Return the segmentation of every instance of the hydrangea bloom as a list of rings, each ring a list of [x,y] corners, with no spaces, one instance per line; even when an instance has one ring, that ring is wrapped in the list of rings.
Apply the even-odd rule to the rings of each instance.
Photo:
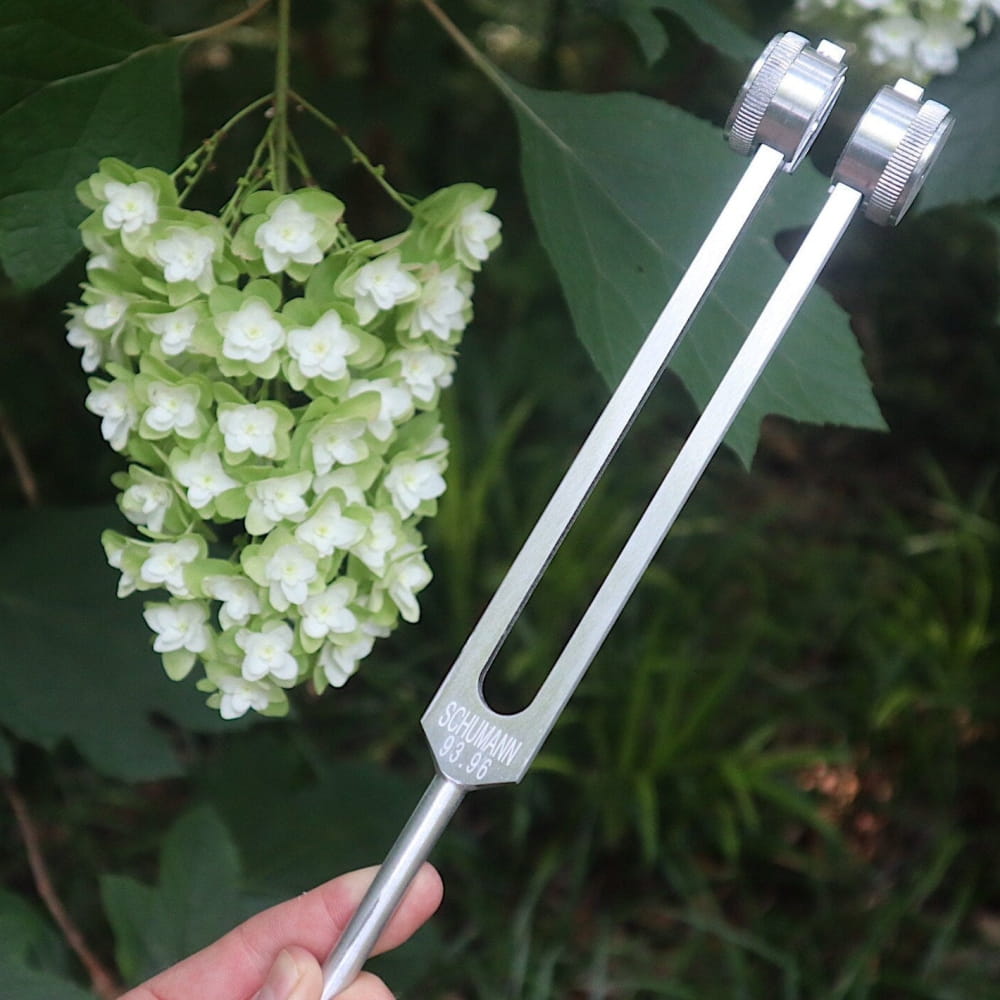
[[[269,622],[259,631],[243,628],[236,633],[236,643],[244,652],[241,667],[242,677],[248,681],[259,681],[269,677],[280,683],[294,683],[298,673],[298,664],[291,651],[294,637],[291,629],[285,622]]]
[[[147,321],[148,329],[159,338],[159,343],[163,354],[175,357],[183,354],[191,348],[195,328],[199,320],[198,312],[194,307],[189,305],[175,311],[151,316]]]
[[[459,267],[455,265],[446,271],[433,273],[424,284],[414,305],[409,330],[411,337],[417,338],[424,333],[430,333],[443,341],[448,341],[454,333],[464,329],[466,322],[466,315],[471,303],[471,283],[464,278]]]
[[[162,267],[165,280],[169,283],[188,281],[195,282],[203,291],[210,289],[213,283],[212,260],[216,249],[214,239],[188,227],[174,227],[168,236],[153,243],[151,253],[154,261]]]
[[[253,582],[241,575],[225,575],[207,576],[202,582],[202,588],[207,596],[220,602],[219,621],[222,628],[227,629],[235,625],[246,625],[252,617],[263,609],[259,593]]]
[[[100,433],[129,463],[113,476],[120,507],[139,538],[106,531],[102,538],[108,562],[120,571],[118,594],[154,591],[143,615],[167,675],[179,680],[201,663],[199,686],[224,718],[237,719],[251,710],[276,715],[288,710],[287,689],[301,682],[340,687],[398,622],[419,619],[418,595],[431,579],[418,526],[444,491],[448,446],[435,413],[441,391],[451,383],[459,341],[471,314],[471,277],[499,240],[499,222],[488,212],[494,194],[472,184],[454,185],[414,205],[408,231],[377,244],[356,241],[342,223],[343,203],[315,188],[283,194],[262,189],[238,196],[223,220],[183,208],[169,175],[104,159],[98,172],[77,189],[92,215],[80,226],[90,257],[80,302],[69,307],[66,338],[91,376],[86,407],[100,418]]]
[[[135,427],[138,421],[138,410],[131,386],[123,381],[116,381],[109,384],[95,380],[91,384],[91,390],[85,401],[86,408],[91,412],[101,417],[101,434],[114,450],[121,451],[125,449],[130,431]]]
[[[961,52],[972,43],[978,33],[985,34],[992,29],[994,20],[1000,9],[999,0],[857,0],[796,0],[796,7],[802,19],[828,22],[833,34],[848,40],[857,39],[873,65],[884,66],[890,75],[902,75],[918,83],[924,83],[935,75],[952,73],[957,68]]]
[[[358,338],[345,328],[340,316],[331,309],[326,313],[310,328],[295,328],[289,331],[287,338],[289,354],[295,359],[301,372],[308,378],[320,377],[336,381],[346,375],[348,358],[360,345]]]
[[[379,312],[389,310],[401,302],[407,301],[418,295],[420,287],[417,281],[402,265],[400,252],[393,252],[377,258],[362,266],[344,286],[353,296],[360,323],[369,324]]]
[[[257,404],[244,404],[219,409],[218,423],[225,440],[225,446],[230,452],[238,453],[247,451],[264,458],[273,457],[277,448],[276,433],[278,422],[278,415],[273,409]]]
[[[285,330],[266,303],[251,299],[236,313],[224,317],[218,323],[223,339],[222,353],[226,358],[261,363],[267,361],[285,342]]]
[[[156,192],[151,185],[143,181],[127,184],[110,180],[103,189],[107,202],[102,214],[103,223],[109,230],[120,230],[126,233],[133,233],[156,222],[159,216]]]
[[[229,720],[240,718],[251,709],[263,713],[268,707],[270,701],[268,688],[266,684],[251,682],[242,677],[223,675],[218,678],[217,682],[221,696],[219,706],[221,718]]]
[[[257,247],[261,249],[267,271],[277,273],[285,269],[291,261],[309,264],[317,264],[323,255],[317,239],[319,220],[312,214],[303,209],[291,198],[280,203],[270,218],[257,229],[254,240]]]
[[[161,586],[177,597],[191,597],[192,593],[185,581],[184,569],[204,554],[204,542],[191,537],[172,542],[153,543],[138,575],[142,582],[152,587]]]
[[[191,454],[181,455],[171,462],[171,467],[179,483],[186,488],[188,503],[197,510],[207,507],[223,492],[239,487],[240,483],[225,471],[220,454],[207,446],[202,446],[195,449]]]

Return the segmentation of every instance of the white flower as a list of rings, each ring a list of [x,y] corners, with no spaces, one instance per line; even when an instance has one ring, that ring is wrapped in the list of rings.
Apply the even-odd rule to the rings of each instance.
[[[356,593],[356,583],[349,579],[339,579],[321,592],[308,598],[301,606],[303,633],[314,639],[321,639],[332,633],[343,634],[353,632],[358,626],[357,616],[348,608]]]
[[[171,462],[171,467],[178,482],[187,489],[187,499],[191,506],[199,510],[210,504],[214,499],[227,490],[235,488],[242,485],[226,473],[223,467],[220,454],[203,446],[196,449],[190,454]]]
[[[319,653],[319,662],[329,683],[334,687],[342,687],[357,670],[359,662],[369,654],[374,644],[372,636],[362,635],[354,641],[344,644],[338,644],[329,641],[324,644]]]
[[[311,484],[312,474],[306,471],[292,475],[275,477],[249,484],[246,489],[251,502],[246,518],[246,525],[249,532],[256,535],[265,533],[284,520],[298,522],[304,518],[308,509],[304,496]]]
[[[184,579],[184,568],[199,557],[201,549],[195,538],[182,538],[175,542],[165,542],[155,543],[150,546],[147,557],[140,568],[139,576],[142,581],[153,586],[162,586],[178,597],[192,597],[191,592]]]
[[[354,297],[355,308],[362,323],[367,324],[381,311],[390,309],[398,303],[413,298],[419,293],[420,287],[416,279],[402,267],[400,253],[394,252],[373,260],[361,267],[347,283],[348,290]]]
[[[183,436],[192,437],[198,435],[200,389],[190,384],[173,385],[168,383],[154,381],[149,383],[147,393],[149,405],[143,415],[143,423],[157,433],[164,434],[174,431]]]
[[[404,519],[413,514],[424,501],[435,499],[443,494],[447,488],[441,472],[441,463],[428,459],[419,460],[398,460],[393,463],[384,479],[384,484],[390,495],[394,506]]]
[[[218,323],[219,329],[223,336],[222,352],[225,357],[234,360],[245,360],[256,363],[264,363],[284,343],[285,335],[284,329],[269,307],[261,301],[251,300],[243,305],[238,311],[222,318]]]
[[[265,564],[264,571],[269,587],[269,595],[272,606],[279,611],[285,611],[290,604],[301,605],[309,595],[309,585],[319,578],[319,571],[316,564],[316,555],[309,547],[290,541],[280,546]]]
[[[877,65],[908,62],[912,56],[913,46],[926,30],[921,22],[909,16],[897,16],[883,19],[868,26],[864,33],[870,45],[869,58]]]
[[[952,73],[958,68],[958,51],[968,47],[975,37],[975,30],[951,18],[933,16],[927,18],[925,31],[914,46],[914,54],[918,64],[928,75],[947,74]]]
[[[452,382],[452,374],[456,368],[454,359],[449,355],[442,354],[429,347],[419,347],[401,349],[392,353],[387,360],[397,362],[400,367],[400,376],[414,398],[425,403],[431,403],[439,389],[448,387]]]
[[[67,326],[66,340],[72,346],[82,350],[81,365],[84,371],[93,372],[103,363],[105,352],[105,343],[102,337],[83,322],[78,316],[74,316]]]
[[[258,591],[252,581],[241,575],[231,575],[222,574],[205,577],[202,583],[202,588],[209,597],[222,602],[219,612],[219,622],[224,630],[236,625],[245,625],[253,614],[261,612],[261,603]]]
[[[236,453],[249,451],[261,457],[274,458],[277,451],[276,432],[278,420],[277,414],[272,408],[255,404],[245,404],[219,410],[218,423],[224,437],[226,450]]]
[[[416,622],[419,618],[419,606],[415,595],[427,585],[433,577],[430,569],[418,551],[413,546],[404,546],[394,557],[387,568],[382,582],[390,597],[399,609],[402,617],[409,622]]]
[[[410,325],[410,335],[417,338],[423,333],[430,333],[446,342],[452,333],[464,329],[466,324],[465,313],[470,304],[471,282],[464,280],[460,268],[456,265],[443,272],[434,273],[423,285],[419,297],[414,305],[414,310]]]
[[[380,574],[384,571],[388,554],[400,545],[402,540],[398,532],[398,521],[387,511],[376,510],[373,514],[366,533],[362,539],[351,547],[351,552],[376,574]]]
[[[128,304],[124,297],[116,295],[106,295],[98,301],[86,307],[83,312],[83,321],[90,327],[96,330],[116,332],[123,326]]]
[[[102,213],[103,224],[109,229],[132,233],[157,221],[158,211],[156,193],[151,185],[142,181],[127,185],[116,181],[108,181],[104,187],[104,195],[108,202]]]
[[[317,474],[312,485],[317,496],[322,496],[331,490],[336,489],[342,492],[350,504],[363,505],[365,501],[365,489],[360,480],[355,467],[351,466],[341,466],[321,476]]]
[[[122,451],[126,446],[129,432],[134,428],[138,420],[138,412],[130,386],[122,381],[116,381],[91,390],[85,401],[86,409],[102,418],[101,429],[102,436],[115,451]]]
[[[169,284],[184,281],[195,281],[203,291],[209,291],[214,283],[212,261],[216,248],[215,241],[210,237],[191,228],[178,226],[173,228],[167,238],[153,242],[150,252],[153,259],[163,270],[164,278]]]
[[[148,604],[142,615],[150,629],[157,633],[152,649],[160,653],[184,650],[197,654],[207,650],[211,637],[211,630],[208,624],[209,609],[204,602],[187,600],[156,604]]]
[[[347,392],[347,397],[352,398],[366,392],[377,392],[380,397],[380,406],[378,414],[367,423],[372,434],[381,442],[388,441],[393,434],[395,425],[410,417],[413,412],[413,399],[405,383],[401,384],[388,378],[380,378],[372,380],[358,379],[353,381]]]
[[[288,683],[294,682],[298,674],[298,664],[291,652],[294,636],[291,627],[283,622],[269,622],[259,632],[241,628],[236,634],[235,641],[245,654],[241,664],[241,672],[244,679],[250,681],[259,681],[269,677]]]
[[[313,463],[317,473],[323,474],[328,472],[336,465],[348,465],[362,461],[369,456],[370,450],[364,436],[367,429],[367,422],[362,419],[346,419],[321,423],[310,436]]]
[[[105,536],[102,540],[109,566],[119,570],[120,576],[117,588],[117,596],[122,599],[134,592],[137,588],[139,581],[137,575],[126,564],[126,552],[131,542],[123,537],[110,538]]]
[[[173,499],[173,494],[166,481],[157,479],[134,483],[123,492],[120,499],[120,507],[126,518],[134,524],[146,526],[152,532],[162,532],[163,523]]]
[[[222,718],[230,720],[242,717],[251,708],[259,712],[265,711],[269,703],[269,689],[268,684],[248,681],[244,678],[224,675],[218,678],[218,684],[221,695],[219,710]]]
[[[179,355],[190,347],[194,331],[199,319],[198,311],[193,306],[186,306],[174,312],[152,316],[147,320],[147,325],[151,332],[158,336],[162,352],[169,356]]]
[[[344,515],[340,504],[334,498],[329,498],[324,501],[316,512],[295,529],[295,537],[311,546],[323,557],[330,556],[338,549],[346,550],[361,540],[366,532],[365,525]]]
[[[254,237],[255,245],[262,250],[266,268],[271,273],[280,273],[290,262],[316,264],[322,259],[322,252],[315,235],[320,222],[314,215],[306,211],[293,199],[286,199],[279,204],[269,219],[260,225]]]
[[[466,207],[462,212],[455,228],[454,239],[456,254],[461,262],[474,269],[478,268],[481,262],[486,260],[490,252],[490,243],[499,233],[502,222],[495,216],[474,204]]]
[[[322,377],[332,380],[340,379],[347,374],[347,358],[359,348],[360,342],[356,336],[344,327],[342,320],[335,310],[329,310],[310,328],[296,328],[289,331],[287,340],[289,352],[296,361],[301,371],[307,378]]]

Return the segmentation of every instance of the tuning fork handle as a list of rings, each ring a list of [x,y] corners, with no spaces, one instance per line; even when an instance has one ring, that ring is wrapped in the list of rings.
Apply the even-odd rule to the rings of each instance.
[[[406,891],[468,790],[438,774],[431,782],[381,865],[371,886],[323,967],[324,984],[320,1000],[330,1000],[352,983],[372,951],[382,931],[398,907]]]

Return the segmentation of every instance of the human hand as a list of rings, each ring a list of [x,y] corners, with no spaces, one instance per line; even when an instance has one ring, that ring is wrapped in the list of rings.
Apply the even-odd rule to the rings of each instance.
[[[330,952],[378,870],[371,868],[342,875],[309,892],[258,914],[209,946],[125,994],[120,1000],[319,1000],[322,989],[321,960]],[[396,947],[410,937],[435,911],[442,897],[442,883],[436,871],[426,863],[417,875],[376,945],[373,955]],[[338,1000],[392,1000],[392,993],[378,977],[363,971],[351,986],[338,995]]]

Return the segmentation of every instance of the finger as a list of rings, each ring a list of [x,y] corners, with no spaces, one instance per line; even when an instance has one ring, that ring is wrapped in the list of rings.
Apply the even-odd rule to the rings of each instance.
[[[260,990],[253,1000],[316,1000],[322,990],[322,972],[318,961],[314,955],[305,949],[298,946],[291,946],[281,951],[271,968]]]
[[[281,950],[290,945],[299,945],[321,960],[332,949],[372,880],[377,869],[372,868],[340,876],[303,895],[262,912],[230,932],[218,941],[127,994],[120,1000],[185,1000],[196,996],[212,997],[216,1000],[245,1000],[257,992]],[[396,912],[377,943],[375,954],[396,947],[408,938],[436,909],[442,897],[442,884],[437,872],[425,863],[409,888]]]
[[[336,995],[336,1000],[394,1000],[394,995],[379,977],[369,972],[361,972],[351,985]]]

